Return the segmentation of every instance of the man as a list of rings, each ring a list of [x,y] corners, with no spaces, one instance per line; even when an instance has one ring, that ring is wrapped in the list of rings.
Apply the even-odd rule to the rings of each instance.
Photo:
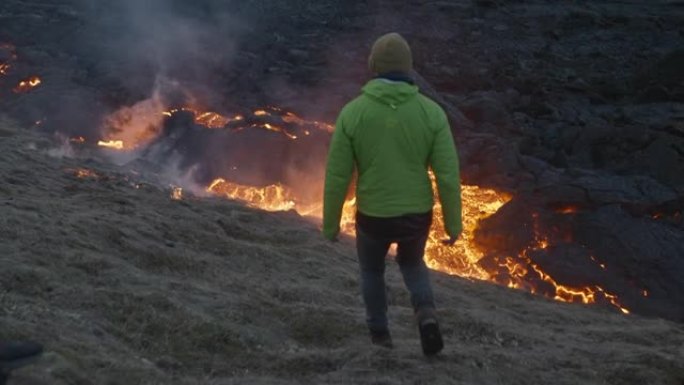
[[[9,377],[11,371],[26,365],[32,362],[39,357],[43,350],[43,347],[39,344],[33,342],[27,341],[6,342],[0,341],[0,385],[4,385]]]
[[[378,39],[373,46],[369,61],[370,70],[376,75],[364,88],[361,95],[344,107],[338,119],[329,150],[325,186],[323,235],[333,241],[338,235],[342,209],[354,169],[358,176],[356,194],[358,207],[356,219],[357,249],[360,267],[363,297],[366,307],[367,323],[373,344],[391,348],[392,342],[388,326],[386,292],[384,278],[385,258],[391,243],[398,243],[396,259],[411,297],[420,333],[423,352],[427,355],[437,354],[443,348],[428,271],[423,259],[426,242],[432,221],[433,193],[428,168],[432,169],[436,177],[446,230],[450,238],[445,244],[454,245],[462,229],[461,212],[459,163],[455,145],[445,112],[435,102],[420,94],[409,75],[413,65],[412,53],[408,44],[399,34],[391,33]]]

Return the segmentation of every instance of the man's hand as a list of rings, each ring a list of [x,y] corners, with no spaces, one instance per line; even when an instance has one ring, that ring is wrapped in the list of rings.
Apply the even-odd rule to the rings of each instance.
[[[322,232],[323,238],[324,238],[328,241],[332,242],[333,243],[339,242],[339,230],[333,233],[327,233],[324,231]]]
[[[448,239],[442,240],[442,244],[446,246],[454,246],[457,241],[459,240],[460,236],[456,237],[453,237],[453,236]]]

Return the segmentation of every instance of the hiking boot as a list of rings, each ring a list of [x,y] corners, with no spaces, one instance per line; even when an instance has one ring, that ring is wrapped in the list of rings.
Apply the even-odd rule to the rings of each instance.
[[[427,356],[433,356],[440,352],[444,346],[443,341],[437,320],[432,318],[424,320],[420,323],[419,328],[423,353]]]
[[[372,344],[389,349],[393,349],[393,344],[391,336],[388,330],[370,330]]]
[[[433,308],[423,308],[416,313],[416,317],[420,334],[422,350],[426,356],[432,356],[437,354],[443,349],[444,345],[442,337],[437,319],[436,312]]]

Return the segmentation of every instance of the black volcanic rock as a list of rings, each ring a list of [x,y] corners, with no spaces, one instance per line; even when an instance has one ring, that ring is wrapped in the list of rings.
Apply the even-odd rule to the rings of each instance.
[[[681,27],[680,6],[671,2],[628,2],[602,1],[583,4],[551,2],[528,3],[516,1],[415,2],[367,1],[223,2],[214,0],[153,2],[93,2],[65,0],[58,4],[17,1],[0,1],[0,41],[16,45],[18,57],[9,76],[0,79],[0,110],[29,125],[46,118],[41,131],[98,140],[101,117],[112,111],[150,97],[157,90],[160,77],[170,79],[202,108],[228,114],[275,104],[330,123],[370,76],[367,70],[368,47],[378,35],[394,29],[405,35],[415,49],[416,81],[422,91],[442,105],[449,117],[459,148],[464,182],[511,193],[513,201],[482,224],[477,238],[489,248],[483,265],[532,246],[538,236],[549,237],[550,248],[528,252],[530,257],[560,278],[579,283],[602,281],[641,313],[678,319],[681,250],[673,245],[681,241],[684,152]],[[145,153],[149,163],[177,163],[183,172],[193,172],[202,184],[220,175],[250,184],[320,180],[329,135],[326,131],[295,141],[269,130],[234,127],[207,130],[182,114],[168,124]],[[37,74],[45,79],[40,88],[23,95],[10,91],[22,77]],[[580,240],[598,251],[592,256],[609,266],[603,277],[582,252]],[[659,287],[651,298],[632,298],[638,285]],[[650,266],[637,286],[628,283],[640,277],[641,262]],[[653,286],[656,274],[669,270],[659,278],[667,282]]]

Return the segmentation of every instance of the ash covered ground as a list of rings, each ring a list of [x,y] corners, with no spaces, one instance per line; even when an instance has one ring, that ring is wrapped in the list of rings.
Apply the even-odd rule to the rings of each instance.
[[[11,66],[0,78],[2,175],[0,338],[34,337],[48,344],[47,359],[16,377],[21,384],[277,383],[494,383],[681,384],[684,379],[684,301],[684,223],[681,216],[684,203],[684,7],[680,1],[585,2],[451,1],[394,3],[386,1],[309,2],[127,1],[110,4],[79,1],[44,2],[4,0],[0,10],[0,62]],[[334,246],[321,241],[315,226],[295,213],[264,213],[231,201],[192,197],[174,202],[159,173],[133,173],[131,164],[116,167],[104,152],[63,145],[65,138],[83,137],[90,144],[110,135],[102,120],[123,107],[151,99],[162,90],[164,108],[192,103],[228,116],[274,105],[314,120],[332,122],[339,108],[356,94],[367,77],[365,58],[372,39],[391,29],[403,33],[413,45],[421,88],[449,111],[460,152],[464,182],[509,193],[513,200],[478,226],[476,241],[487,251],[481,266],[499,266],[504,255],[541,268],[559,282],[576,286],[601,286],[637,315],[625,316],[611,308],[561,304],[505,288],[434,273],[448,348],[441,359],[429,362],[420,357],[408,301],[395,270],[391,270],[391,317],[398,348],[388,353],[367,346],[351,239]],[[12,89],[36,75],[42,84],[23,93]],[[202,181],[223,175],[225,169],[208,167]],[[264,156],[254,169],[269,169],[277,160]],[[325,147],[314,147],[310,161],[319,164]],[[492,279],[505,285],[510,276],[504,272]],[[541,233],[548,247],[534,247]],[[213,151],[200,162],[216,161]],[[303,170],[321,170],[306,163]]]

